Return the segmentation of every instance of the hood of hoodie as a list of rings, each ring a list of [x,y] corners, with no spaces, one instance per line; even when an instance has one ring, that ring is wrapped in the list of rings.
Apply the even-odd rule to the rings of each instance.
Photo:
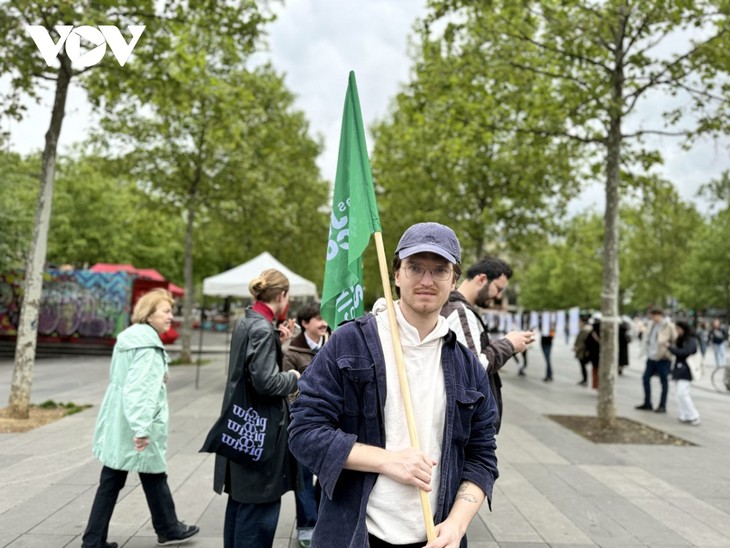
[[[122,332],[117,338],[116,347],[119,351],[148,347],[157,347],[163,349],[165,348],[156,330],[148,324],[133,324]]]

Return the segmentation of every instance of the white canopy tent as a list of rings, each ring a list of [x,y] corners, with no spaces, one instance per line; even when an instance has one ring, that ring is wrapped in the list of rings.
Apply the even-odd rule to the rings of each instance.
[[[272,268],[279,270],[288,278],[290,285],[290,296],[295,297],[318,297],[316,284],[293,272],[281,263],[268,252],[264,252],[256,257],[236,267],[203,280],[203,294],[208,296],[229,297],[240,297],[251,298],[248,288],[249,282],[263,271]]]

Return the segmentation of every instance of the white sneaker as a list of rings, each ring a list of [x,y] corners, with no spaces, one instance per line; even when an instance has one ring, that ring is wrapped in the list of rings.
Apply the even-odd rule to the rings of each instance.
[[[297,537],[298,543],[300,548],[308,548],[310,547],[313,534],[313,528],[297,528]]]
[[[698,417],[689,421],[688,420],[688,424],[692,426],[699,426],[701,422],[700,418]]]

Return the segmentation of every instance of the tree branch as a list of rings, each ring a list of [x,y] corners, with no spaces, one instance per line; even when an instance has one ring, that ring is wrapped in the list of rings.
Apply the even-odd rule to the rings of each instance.
[[[512,67],[557,79],[567,80],[576,83],[585,89],[591,89],[588,83],[575,77],[560,73],[556,73],[546,70],[524,65],[516,62],[511,61],[507,63]]]
[[[506,32],[507,35],[532,44],[541,49],[571,58],[602,69],[608,72],[610,72],[609,68],[601,62],[595,60],[578,54],[572,53],[556,47],[555,48],[547,46],[547,45],[521,33],[514,33]],[[506,28],[509,28],[510,22],[503,18],[502,17],[502,22],[506,24]],[[541,15],[547,19],[547,15],[543,13]]]
[[[58,78],[55,76],[48,75],[42,72],[33,72],[33,77],[46,80],[49,81],[55,82]]]
[[[638,27],[634,34],[629,38],[625,50],[626,52],[630,51],[633,46],[640,37],[642,36],[643,32],[648,25],[650,20],[652,20],[655,13],[657,9],[653,9],[644,19]],[[661,38],[662,39],[666,36],[666,32]],[[647,50],[640,50],[639,53]],[[654,46],[648,46],[647,48]]]
[[[629,139],[640,137],[646,135],[657,135],[664,136],[679,137],[686,136],[688,132],[677,132],[661,130],[640,130],[633,133],[622,134],[622,138]]]
[[[590,58],[584,56],[569,52],[560,48],[554,47],[556,48],[550,47],[545,44],[524,35],[507,33],[513,37],[528,42],[543,50],[558,54],[602,69],[607,72],[612,72],[605,64]]]
[[[714,101],[723,102],[727,101],[727,98],[720,96],[714,95],[703,89],[698,89],[694,88],[687,84],[683,84],[679,82],[672,82],[670,79],[665,81],[660,81],[659,84],[671,84],[676,86],[690,93],[690,95],[703,97]]]
[[[700,48],[705,46],[711,42],[716,40],[726,33],[725,29],[701,43],[697,44],[692,48],[671,62],[666,64],[664,68],[656,74],[652,76],[646,84],[638,88],[626,96],[625,99],[633,99],[627,112],[632,110],[640,96],[649,89],[658,84],[658,82],[675,85],[680,85],[677,79],[662,80],[665,75],[674,67],[685,61],[697,52]]]
[[[543,129],[514,127],[513,130],[517,133],[536,135],[547,137],[563,137],[586,144],[605,144],[605,139],[601,138],[582,137],[582,136],[572,134],[566,131],[559,131]],[[495,125],[488,128],[497,131],[503,131],[505,126],[497,126]]]

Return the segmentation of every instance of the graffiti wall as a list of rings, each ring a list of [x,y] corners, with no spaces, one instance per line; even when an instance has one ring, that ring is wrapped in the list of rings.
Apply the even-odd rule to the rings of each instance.
[[[42,294],[38,325],[39,341],[69,341],[95,339],[113,339],[128,325],[133,278],[126,272],[97,273],[86,270],[74,270],[68,271],[50,270],[44,273]],[[0,336],[12,337],[16,336],[23,291],[23,271],[0,275]]]

